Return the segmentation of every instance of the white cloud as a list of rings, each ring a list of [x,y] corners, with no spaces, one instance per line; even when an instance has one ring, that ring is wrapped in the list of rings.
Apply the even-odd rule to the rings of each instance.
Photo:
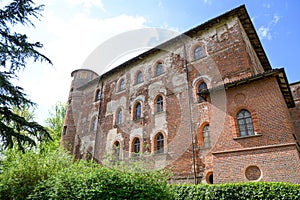
[[[280,18],[280,16],[279,16],[275,14],[274,13],[273,19],[271,23],[273,24],[277,24]]]
[[[146,21],[145,17],[122,15],[110,18],[100,19],[89,17],[87,13],[82,12],[78,14],[71,13],[71,11],[66,11],[65,16],[58,15],[54,10],[46,9],[42,21],[30,35],[34,35],[34,40],[42,42],[45,46],[43,53],[51,59],[54,65],[53,66],[37,63],[27,67],[25,71],[20,76],[20,85],[25,88],[31,99],[39,105],[36,111],[39,123],[43,123],[48,114],[48,110],[58,101],[66,102],[67,100],[71,79],[70,75],[73,70],[80,69],[82,64],[87,57],[96,47],[109,38],[115,35],[132,29],[143,28]],[[95,3],[101,1],[90,1],[88,5],[95,5]],[[76,2],[84,2],[79,0]],[[54,6],[59,6],[59,2],[58,4]]]
[[[264,38],[262,39],[267,38],[269,40],[273,39],[272,38],[272,35],[271,35],[269,27],[262,26],[258,29],[258,33],[259,37]]]
[[[67,3],[75,5],[83,5],[84,7],[85,12],[89,13],[90,9],[93,7],[100,8],[102,11],[106,11],[102,2],[102,0],[66,0],[67,2]]]
[[[272,31],[273,27],[279,22],[280,18],[281,17],[276,14],[274,14],[273,17],[273,19],[266,25],[261,26],[258,30],[258,35],[263,39],[265,39],[272,40],[272,36],[274,33]]]

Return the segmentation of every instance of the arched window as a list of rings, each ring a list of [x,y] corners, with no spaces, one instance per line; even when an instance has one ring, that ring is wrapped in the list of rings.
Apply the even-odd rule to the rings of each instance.
[[[122,109],[119,109],[117,113],[117,124],[122,124]]]
[[[198,100],[199,102],[203,102],[207,101],[207,100],[209,96],[209,92],[207,86],[208,85],[204,82],[202,82],[198,84],[197,90]]]
[[[162,153],[164,153],[164,137],[162,133],[159,133],[156,138],[156,152],[157,154]]]
[[[209,184],[213,184],[213,172],[209,172],[208,174],[207,172],[206,178],[206,182]]]
[[[209,148],[210,146],[210,134],[209,125],[205,125],[202,129],[203,145],[204,148]]]
[[[123,79],[121,79],[119,83],[119,91],[125,90],[125,80]]]
[[[162,112],[163,110],[163,98],[160,94],[156,99],[156,103],[155,101],[156,107],[156,112]]]
[[[135,106],[134,113],[134,119],[140,119],[141,117],[141,111],[142,113],[141,108],[141,103],[138,102]]]
[[[254,135],[254,129],[251,115],[249,111],[244,109],[237,114],[237,121],[239,129],[240,136],[247,136]]]
[[[143,81],[143,75],[141,71],[140,71],[137,73],[136,80],[137,85],[138,83],[142,83]]]
[[[195,48],[194,51],[194,59],[196,60],[201,58],[205,55],[203,55],[203,50],[202,46],[199,46]]]
[[[99,89],[96,91],[95,100],[95,101],[99,101],[101,97],[101,93]]]
[[[163,72],[163,67],[162,63],[158,63],[156,66],[155,71],[155,75],[157,76],[162,74]]]
[[[120,145],[119,141],[116,141],[113,146],[113,155],[115,159],[119,159],[120,155]]]
[[[135,138],[133,141],[133,154],[134,152],[136,156],[137,155],[140,153],[140,142],[139,138]]]

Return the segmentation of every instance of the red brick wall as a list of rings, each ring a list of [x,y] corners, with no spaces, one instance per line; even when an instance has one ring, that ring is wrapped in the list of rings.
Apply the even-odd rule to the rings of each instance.
[[[234,88],[228,90],[227,95],[227,111],[228,113],[226,122],[228,123],[221,134],[213,150],[213,159],[214,181],[217,183],[247,181],[245,178],[245,167],[252,165],[257,166],[262,169],[263,177],[260,181],[284,181],[299,182],[300,179],[295,171],[299,170],[300,162],[296,147],[295,142],[292,136],[294,129],[292,125],[287,107],[279,89],[276,77],[261,80]],[[241,109],[246,109],[251,112],[255,131],[258,136],[254,136],[247,138],[238,138],[238,128],[236,122],[236,114]],[[243,99],[236,95],[243,95]],[[273,146],[275,148],[268,148]]]
[[[250,181],[246,177],[245,172],[247,167],[252,166],[257,166],[261,171],[261,177],[258,181],[267,182],[283,182],[300,183],[300,171],[299,156],[296,149],[294,145],[292,146],[286,146],[253,150],[228,153],[220,154],[214,154],[214,183],[237,182],[246,182]]]
[[[68,109],[65,123],[70,131],[61,139],[71,144],[73,153],[80,157],[85,154],[90,147],[94,148],[94,157],[99,163],[111,149],[114,141],[119,141],[121,145],[121,158],[129,160],[133,137],[141,138],[143,156],[148,166],[157,168],[166,167],[172,171],[178,178],[185,178],[190,181],[194,174],[194,164],[196,168],[196,174],[200,181],[205,182],[206,174],[213,172],[215,182],[245,181],[245,169],[249,166],[258,166],[261,170],[263,175],[261,180],[276,180],[296,182],[292,175],[291,170],[295,168],[299,169],[299,160],[292,135],[294,130],[288,110],[275,77],[259,80],[215,93],[211,93],[208,102],[202,103],[197,102],[197,92],[195,87],[198,81],[205,81],[210,88],[262,72],[256,56],[237,19],[233,18],[228,21],[223,21],[217,26],[196,35],[198,41],[186,42],[189,90],[186,79],[183,48],[182,44],[171,52],[157,52],[147,58],[120,69],[114,73],[107,75],[99,81],[95,81],[77,89],[82,85],[93,78],[95,74],[88,74],[73,73],[75,78],[71,87],[75,89],[70,97],[73,107]],[[236,121],[236,114],[241,109],[246,109],[251,112],[255,131],[257,136],[239,139]],[[160,155],[155,155],[155,135],[161,131],[165,137],[165,152]],[[201,128],[205,124],[209,124],[210,130],[211,148],[204,148],[201,144]],[[191,51],[198,43],[204,44],[205,56],[198,60],[193,60]],[[161,113],[155,113],[154,100],[158,93],[164,97],[164,105],[165,111]],[[134,104],[137,100],[142,103],[142,119],[133,120]],[[116,111],[120,106],[123,110],[123,122],[120,126],[115,123]],[[155,65],[158,61],[163,63],[164,74],[157,76],[153,74]],[[143,71],[144,83],[136,84],[134,80],[137,70]],[[98,88],[102,90],[101,102],[94,102],[95,92]],[[125,80],[125,90],[119,92],[117,88],[121,77]],[[91,130],[94,117],[99,117],[99,123],[96,131]],[[192,141],[195,145],[195,163],[193,164]],[[278,175],[271,175],[271,169],[277,169]],[[282,170],[285,165],[287,167],[285,179]],[[291,114],[294,119],[300,114],[295,112]],[[84,83],[83,77],[87,78]]]

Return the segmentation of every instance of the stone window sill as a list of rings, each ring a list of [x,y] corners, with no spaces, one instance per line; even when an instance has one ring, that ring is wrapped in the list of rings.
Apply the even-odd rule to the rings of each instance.
[[[154,115],[159,115],[166,114],[166,111],[162,111],[158,112],[156,112],[152,115],[156,116]]]
[[[116,91],[116,94],[118,94],[122,93],[126,91],[126,88],[119,90]]]
[[[131,121],[138,122],[145,120],[144,119],[144,117],[140,117],[142,118],[134,119]]]
[[[202,59],[206,57],[207,57],[206,53],[205,55],[203,55],[200,57],[196,59],[197,58],[193,58],[192,62],[194,62]]]
[[[262,134],[255,134],[255,135],[241,136],[233,138],[234,140],[245,139],[249,138],[258,137],[262,136]]]
[[[154,74],[153,78],[155,78],[161,76],[165,74],[165,72],[163,72],[159,74]]]

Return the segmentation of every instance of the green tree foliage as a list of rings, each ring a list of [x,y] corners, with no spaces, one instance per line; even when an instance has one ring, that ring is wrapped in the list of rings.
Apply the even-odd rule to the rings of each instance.
[[[35,106],[35,104],[25,95],[23,88],[16,86],[12,83],[12,80],[17,78],[17,74],[20,69],[24,69],[27,65],[28,61],[44,61],[51,63],[49,59],[38,51],[37,49],[42,48],[42,44],[38,42],[31,43],[28,39],[27,35],[15,32],[13,30],[16,26],[23,25],[34,27],[31,18],[40,18],[40,13],[43,9],[43,6],[35,6],[34,2],[30,0],[13,0],[0,10],[0,91],[0,145],[4,148],[12,148],[16,142],[20,150],[24,150],[24,145],[32,146],[36,145],[35,138],[39,141],[46,140],[51,138],[49,134],[44,127],[33,121],[28,121],[13,110],[14,106],[20,109],[25,105]]]
[[[75,161],[69,154],[62,151],[55,150],[39,152],[28,151],[24,154],[19,151],[8,150],[2,167],[3,172],[0,175],[0,199],[79,199],[168,199],[172,199],[172,194],[167,183],[167,178],[163,172],[150,172],[140,173],[114,169],[110,168],[105,168],[95,163],[82,160]]]
[[[3,153],[5,153],[5,157],[2,162],[1,169],[2,173],[0,173],[0,199],[25,199],[33,190],[38,183],[52,176],[56,173],[68,167],[73,164],[73,158],[66,153],[57,151],[27,151],[23,153],[14,149],[8,149]]]
[[[62,102],[57,102],[50,112],[49,110],[49,116],[46,120],[46,127],[50,133],[53,140],[53,141],[51,144],[51,146],[55,149],[59,147],[59,142],[60,140],[63,127],[65,115],[66,113],[66,104],[60,103]]]

